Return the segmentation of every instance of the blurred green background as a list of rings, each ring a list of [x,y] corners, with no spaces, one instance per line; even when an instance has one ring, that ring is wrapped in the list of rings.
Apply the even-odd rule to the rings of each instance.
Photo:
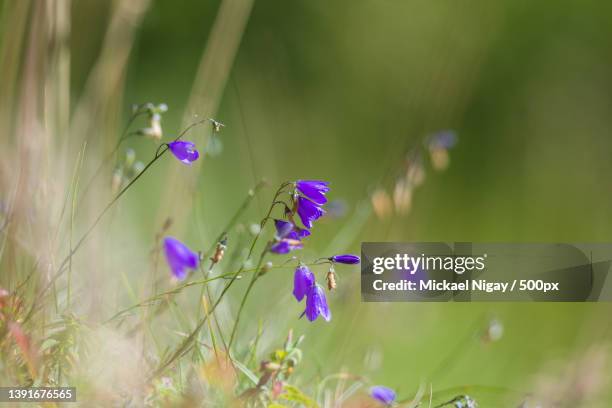
[[[612,189],[608,178],[612,170],[612,3],[591,0],[527,1],[376,0],[328,1],[320,0],[262,1],[255,2],[215,118],[227,124],[221,134],[224,153],[197,166],[197,201],[187,217],[195,218],[182,235],[194,247],[207,247],[240,203],[249,187],[265,177],[273,187],[284,180],[318,178],[332,182],[331,198],[346,201],[347,215],[317,224],[304,252],[307,257],[332,255],[325,250],[359,251],[360,241],[545,241],[587,242],[612,240]],[[360,304],[358,268],[338,267],[339,290],[329,296],[333,315],[331,323],[297,320],[303,308],[290,298],[291,270],[276,271],[260,281],[249,301],[241,332],[245,342],[254,334],[260,317],[277,343],[289,327],[305,335],[306,369],[314,376],[343,368],[398,389],[403,398],[413,394],[421,381],[431,382],[436,390],[462,385],[501,386],[520,390],[529,389],[541,371],[580,356],[594,344],[609,344],[610,304]],[[213,1],[154,1],[143,19],[130,60],[122,111],[128,113],[131,103],[165,102],[171,108],[162,121],[167,135],[180,129],[200,58],[220,4]],[[425,184],[416,191],[411,213],[382,222],[373,216],[362,224],[359,210],[377,185],[392,188],[390,175],[400,171],[406,153],[431,132],[453,128],[460,137],[446,173],[428,172]],[[72,89],[77,99],[101,47],[110,1],[78,1],[72,5]],[[124,203],[140,237],[150,240],[160,226],[149,220],[165,216],[160,199],[178,179],[164,178],[178,164],[167,159],[139,184]],[[505,334],[500,341],[485,345],[478,335],[491,317],[502,321]],[[265,210],[274,188],[267,188],[259,196],[244,222],[257,222]],[[139,157],[148,157],[156,148],[147,141],[131,141]],[[209,131],[201,128],[190,138],[203,141]]]

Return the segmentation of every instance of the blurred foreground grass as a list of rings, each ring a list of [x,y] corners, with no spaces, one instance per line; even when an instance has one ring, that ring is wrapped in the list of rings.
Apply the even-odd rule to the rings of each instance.
[[[34,180],[47,169],[69,180],[84,139],[89,141],[82,179],[87,181],[100,157],[114,145],[131,103],[166,102],[171,108],[163,118],[165,133],[172,134],[197,117],[213,116],[228,125],[222,132],[223,153],[187,169],[170,160],[162,161],[132,189],[101,227],[98,237],[75,262],[75,312],[95,322],[142,298],[149,289],[149,252],[166,216],[174,219],[172,232],[196,248],[207,248],[252,186],[265,177],[272,187],[285,180],[319,178],[332,182],[331,198],[343,200],[348,208],[346,216],[319,224],[304,253],[314,256],[332,255],[326,251],[359,251],[360,241],[611,241],[612,235],[610,172],[612,85],[612,6],[594,1],[527,2],[377,1],[255,2],[234,58],[221,35],[206,78],[221,78],[218,83],[193,84],[220,5],[216,2],[118,1],[50,2],[44,12],[32,1],[2,2],[2,136],[2,200],[10,200],[26,169]],[[609,304],[360,304],[358,269],[339,269],[339,292],[329,297],[334,317],[330,323],[297,320],[303,308],[290,299],[291,270],[274,271],[255,288],[247,308],[239,346],[245,347],[262,320],[264,348],[275,346],[290,328],[306,336],[302,383],[344,369],[398,389],[403,398],[412,397],[421,383],[438,391],[463,386],[485,406],[501,406],[498,397],[487,403],[487,393],[527,392],[557,384],[561,396],[574,385],[565,382],[569,378],[597,377],[600,404],[584,402],[585,406],[604,406],[611,396],[608,354],[611,337]],[[447,173],[429,171],[408,215],[382,221],[372,216],[360,223],[360,210],[378,184],[390,188],[408,150],[433,131],[451,128],[460,135]],[[66,254],[66,234],[58,249],[35,236],[46,232],[24,229],[14,235],[26,242],[2,252],[0,286],[10,288],[25,277],[25,269],[43,250],[46,260],[57,262]],[[70,185],[45,187],[44,183],[28,186],[35,200],[20,201],[22,214],[42,208],[57,214]],[[184,327],[167,314],[156,325],[161,348],[176,342]],[[68,36],[46,44],[45,29],[55,33],[62,19],[35,29],[48,10],[70,12],[64,24]],[[261,218],[273,191],[270,187],[260,193],[242,221],[246,229]],[[76,232],[82,232],[107,196],[102,186],[98,202],[85,203],[76,216]],[[498,342],[484,343],[480,335],[493,317],[503,323],[504,335]],[[199,289],[190,289],[180,302],[187,323],[193,323]],[[136,139],[128,143],[140,160],[150,157],[156,148],[149,141]],[[45,100],[62,81],[69,80],[69,93],[53,101]],[[223,91],[216,103],[201,102],[197,97],[218,86]],[[11,154],[22,148],[45,165],[27,168],[28,157]],[[232,61],[226,76],[214,75],[217,62]],[[221,310],[222,320],[231,321],[235,305]],[[49,131],[36,139],[32,119]],[[200,142],[210,135],[208,129],[197,129],[195,136]],[[64,115],[83,119],[85,124],[62,122]],[[604,367],[589,367],[593,352]],[[231,297],[236,300],[246,284],[242,281]],[[113,13],[123,7],[124,15],[113,21]],[[113,22],[121,28],[109,37]],[[162,263],[157,276],[167,276]],[[110,63],[97,65],[106,56]]]

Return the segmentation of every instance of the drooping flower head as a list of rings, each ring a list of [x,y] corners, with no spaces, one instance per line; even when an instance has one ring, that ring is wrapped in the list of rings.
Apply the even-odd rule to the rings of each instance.
[[[296,183],[296,188],[301,194],[309,199],[315,203],[320,205],[324,205],[327,201],[325,194],[329,191],[329,183],[324,181],[318,180],[298,180]]]
[[[296,249],[300,249],[304,246],[300,239],[311,234],[309,231],[297,228],[290,222],[282,220],[275,220],[276,233],[275,238],[275,242],[271,245],[270,251],[277,254],[286,254]]]
[[[297,300],[297,301],[301,301],[307,293],[315,284],[315,277],[308,267],[304,265],[300,265],[295,269],[294,279],[294,283],[293,294]]]
[[[335,263],[350,264],[356,264],[360,263],[360,257],[356,255],[348,254],[344,254],[340,255],[336,255],[329,258],[328,259],[333,262]]]
[[[327,303],[325,293],[322,287],[315,283],[306,293],[306,306],[305,313],[309,321],[315,321],[320,314],[326,321],[331,321],[331,313]]]
[[[324,215],[325,211],[319,206],[310,200],[301,196],[297,197],[297,212],[304,226],[309,229],[313,227],[313,222]]]
[[[199,258],[197,254],[191,250],[184,244],[175,238],[171,237],[166,237],[164,240],[164,250],[165,256],[174,277],[180,280],[185,279],[189,270],[197,269],[199,262]]]
[[[392,405],[396,399],[396,395],[395,391],[387,387],[383,386],[375,386],[370,389],[370,396],[376,400],[388,406]]]
[[[329,191],[328,182],[319,180],[299,180],[294,183],[295,189],[293,194],[294,206],[290,212],[292,216],[297,212],[304,227],[308,229],[312,228],[313,222],[325,214],[322,206],[327,203],[326,193]]]
[[[171,152],[177,159],[186,164],[190,164],[195,161],[199,158],[199,152],[195,149],[195,145],[193,142],[179,140],[168,143],[168,147]]]

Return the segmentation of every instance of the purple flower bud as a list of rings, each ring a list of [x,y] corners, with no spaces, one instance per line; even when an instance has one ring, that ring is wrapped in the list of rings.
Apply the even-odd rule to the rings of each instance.
[[[329,258],[328,259],[333,262],[337,263],[348,264],[356,264],[360,263],[360,257],[355,255],[349,254],[345,254],[341,255],[336,255]]]
[[[297,197],[297,211],[304,226],[309,229],[312,228],[312,222],[316,220],[325,214],[324,210],[316,204],[309,200],[303,197]]]
[[[294,285],[293,294],[297,300],[297,301],[301,301],[308,291],[315,283],[315,277],[308,267],[304,265],[300,265],[295,269],[294,280]]]
[[[298,180],[296,183],[296,187],[298,191],[311,200],[315,203],[321,205],[325,204],[327,201],[325,194],[329,191],[328,182],[317,180]]]
[[[191,142],[178,140],[168,143],[168,147],[172,153],[177,159],[186,164],[190,164],[199,158],[199,152],[195,148],[195,144]]]
[[[331,321],[331,313],[327,303],[325,293],[322,287],[315,283],[306,293],[306,306],[305,313],[309,321],[315,321],[320,314],[326,321]]]
[[[396,398],[396,394],[395,391],[387,387],[381,386],[375,386],[370,389],[370,396],[380,402],[386,405],[390,405],[393,404]]]
[[[166,259],[171,269],[173,276],[182,281],[187,275],[187,271],[190,269],[197,269],[199,262],[199,258],[197,254],[189,249],[188,247],[178,240],[172,237],[166,237],[164,240],[164,250]]]

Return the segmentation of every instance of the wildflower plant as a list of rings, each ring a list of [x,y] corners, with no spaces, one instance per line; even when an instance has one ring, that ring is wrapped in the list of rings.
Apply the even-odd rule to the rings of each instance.
[[[291,331],[282,348],[274,350],[268,357],[257,362],[258,335],[246,350],[239,340],[240,322],[253,288],[263,277],[277,269],[294,268],[293,277],[286,275],[287,286],[292,286],[291,294],[303,308],[301,313],[289,314],[288,319],[303,319],[309,322],[332,320],[333,292],[338,286],[337,268],[349,268],[360,263],[359,256],[347,253],[324,256],[314,260],[305,259],[302,251],[316,236],[317,223],[325,216],[331,187],[327,180],[300,179],[279,184],[261,221],[248,228],[249,236],[230,240],[228,236],[236,233],[236,225],[264,183],[256,184],[217,238],[204,250],[200,241],[189,247],[179,234],[168,235],[172,226],[171,213],[155,238],[152,260],[156,268],[160,256],[166,264],[166,289],[159,290],[160,282],[153,277],[153,294],[108,318],[102,326],[118,328],[139,310],[145,311],[142,322],[125,330],[128,338],[144,324],[151,332],[150,337],[155,338],[149,324],[168,309],[184,321],[184,311],[176,307],[182,293],[193,285],[201,288],[193,327],[186,326],[177,341],[155,357],[145,360],[146,371],[140,381],[147,385],[141,395],[123,399],[124,403],[133,398],[147,405],[179,404],[186,401],[179,368],[188,355],[207,395],[201,399],[204,405],[243,403],[249,406],[299,406],[318,407],[321,399],[319,392],[311,396],[294,380],[296,371],[302,362],[301,337],[295,339]],[[182,164],[191,165],[207,155],[215,156],[206,150],[216,143],[220,144],[219,133],[226,125],[211,118],[201,119],[170,139],[162,128],[162,116],[168,109],[166,105],[148,103],[135,106],[125,128],[113,150],[107,155],[81,195],[82,200],[98,174],[103,174],[121,146],[132,136],[145,137],[158,145],[155,154],[147,161],[137,160],[135,151],[128,147],[111,172],[111,198],[80,236],[70,246],[67,254],[50,274],[50,279],[36,291],[39,298],[46,298],[68,274],[68,293],[65,312],[50,324],[40,342],[35,342],[24,329],[24,324],[38,311],[35,303],[28,309],[18,295],[0,288],[0,340],[0,351],[15,358],[13,376],[23,383],[66,385],[76,374],[73,366],[91,350],[85,339],[92,332],[70,308],[70,274],[73,258],[110,210],[167,153]],[[234,285],[244,277],[249,278],[237,308],[232,315],[231,330],[225,330],[218,309]],[[396,405],[396,396],[393,390],[379,386],[371,388],[370,397],[387,406]],[[202,123],[210,123],[212,130],[208,144],[201,144],[199,138],[184,140],[188,132]],[[447,135],[430,141],[431,151],[453,147]],[[359,378],[344,398],[356,393],[368,382]],[[146,120],[144,127],[129,131],[135,120],[142,115]],[[239,265],[236,269],[226,272],[231,265]],[[260,243],[264,236],[270,236],[264,243]],[[215,282],[217,290],[210,290]]]

